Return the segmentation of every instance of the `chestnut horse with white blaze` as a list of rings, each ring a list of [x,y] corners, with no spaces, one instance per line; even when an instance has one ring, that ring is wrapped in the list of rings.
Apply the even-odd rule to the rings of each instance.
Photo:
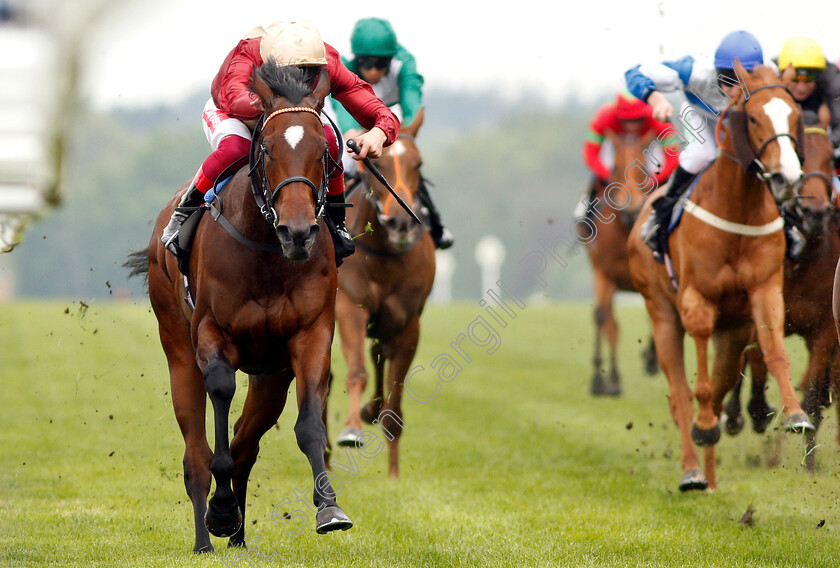
[[[197,227],[188,269],[194,309],[185,301],[185,281],[174,257],[161,245],[160,236],[184,187],[159,215],[148,249],[132,255],[128,263],[136,273],[148,272],[149,298],[159,323],[160,339],[168,361],[174,411],[185,441],[184,482],[194,510],[195,552],[213,552],[209,535],[230,537],[229,546],[245,546],[244,523],[248,478],[256,460],[261,436],[274,426],[285,405],[291,382],[296,380],[298,414],[294,429],[297,442],[312,468],[318,533],[352,527],[351,521],[339,507],[325,467],[326,432],[322,417],[327,395],[331,347],[334,331],[337,280],[333,246],[322,219],[330,161],[320,113],[331,84],[324,69],[313,93],[299,68],[277,66],[269,59],[254,74],[253,87],[265,109],[263,124],[254,133],[250,168],[242,168],[221,191]],[[233,440],[229,443],[228,417],[236,386],[236,369],[250,374],[242,415],[235,424]],[[211,451],[205,432],[206,399],[209,395],[214,411],[215,449]],[[215,493],[207,505],[207,498],[215,478]]]
[[[678,225],[668,239],[673,274],[654,260],[653,253],[641,239],[640,229],[650,212],[650,205],[646,203],[628,241],[631,275],[645,302],[651,321],[660,365],[668,380],[670,411],[682,437],[681,475],[679,490],[716,488],[714,447],[720,437],[719,419],[724,397],[739,377],[739,359],[754,329],[768,369],[779,385],[786,430],[800,432],[815,428],[802,409],[791,384],[789,363],[784,344],[783,264],[785,252],[785,239],[777,202],[791,198],[802,173],[798,151],[803,126],[798,106],[772,69],[758,66],[750,76],[737,61],[735,67],[749,96],[739,93],[719,118],[715,135],[726,134],[719,142],[721,156],[700,175]],[[686,378],[682,338],[686,332],[693,338],[697,355],[697,378],[693,394]],[[702,471],[694,444],[704,447],[704,471]],[[709,341],[715,345],[711,374],[708,367]],[[697,399],[698,413],[693,417],[693,399]]]
[[[347,258],[339,271],[336,316],[343,355],[348,367],[347,386],[349,405],[346,424],[336,443],[343,446],[363,445],[362,419],[375,423],[387,439],[389,451],[389,476],[399,477],[398,448],[404,424],[401,405],[404,383],[419,343],[420,317],[435,278],[435,248],[430,234],[401,207],[391,193],[369,172],[363,172],[367,184],[348,198],[355,205],[348,213],[347,225],[353,234],[358,234],[355,254]],[[421,108],[410,125],[402,125],[398,140],[372,162],[404,202],[413,210],[416,206],[416,196],[421,177],[420,169],[422,158],[414,140],[425,116]],[[372,399],[362,408],[361,399],[369,379],[365,364],[365,338],[371,338],[370,351],[375,371],[375,392]],[[386,369],[388,392],[384,390]]]
[[[833,181],[833,148],[824,126],[805,126],[804,176],[788,214],[805,236],[806,242],[803,252],[794,260],[786,257],[784,267],[785,335],[796,334],[803,338],[809,355],[808,364],[802,375],[798,389],[803,393],[802,406],[818,429],[822,419],[822,407],[830,405],[832,384],[835,390],[840,384],[840,356],[833,317],[825,307],[831,302],[833,277],[840,253],[840,236],[835,211]],[[765,393],[767,370],[759,352],[749,348],[745,354],[751,368],[752,382],[752,395],[747,407],[756,432],[762,433],[772,420],[774,409],[767,403]],[[740,401],[741,378],[725,406],[727,433],[737,434],[743,426]],[[815,469],[815,433],[809,433],[806,442],[806,468]]]
[[[613,297],[617,291],[637,291],[630,276],[626,244],[631,229],[646,198],[646,194],[655,188],[647,175],[640,179],[639,173],[646,173],[637,166],[647,162],[644,152],[656,137],[654,131],[643,137],[631,136],[620,136],[608,130],[605,135],[614,149],[615,158],[611,177],[608,184],[597,189],[593,213],[590,219],[595,227],[595,238],[586,246],[593,270],[596,332],[594,358],[594,375],[589,390],[594,395],[620,395],[621,383],[617,365],[618,326],[613,310]],[[654,375],[657,371],[655,348],[652,340],[643,354],[647,372]],[[609,371],[604,367],[602,353],[602,341],[605,337],[609,346]]]

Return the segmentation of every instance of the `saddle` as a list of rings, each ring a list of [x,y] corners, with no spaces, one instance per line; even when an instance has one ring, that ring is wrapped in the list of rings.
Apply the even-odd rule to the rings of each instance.
[[[234,176],[230,175],[216,184],[209,190],[205,196],[205,204],[198,207],[190,208],[181,209],[190,213],[182,224],[175,242],[176,256],[179,270],[185,277],[189,277],[189,260],[193,242],[197,228],[205,212],[209,209],[208,205],[215,199],[217,195]]]

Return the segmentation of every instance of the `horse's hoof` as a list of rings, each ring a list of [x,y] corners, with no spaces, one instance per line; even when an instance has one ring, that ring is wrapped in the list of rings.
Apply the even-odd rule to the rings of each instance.
[[[594,396],[601,396],[607,394],[606,386],[605,382],[601,373],[596,373],[592,381],[590,388],[590,393]]]
[[[753,431],[760,434],[765,432],[767,428],[772,422],[776,411],[775,407],[768,405],[759,406],[754,407],[751,402],[748,406],[748,410],[752,419]]]
[[[324,534],[328,532],[339,530],[347,530],[354,526],[352,522],[342,509],[336,505],[319,510],[316,515],[316,532],[319,534]]]
[[[704,490],[708,488],[708,483],[703,473],[696,469],[685,471],[679,483],[679,490],[682,492],[693,490]]]
[[[234,535],[241,529],[243,522],[242,514],[238,506],[235,501],[232,507],[225,507],[219,506],[211,499],[206,513],[204,519],[205,525],[208,531],[213,535],[219,537],[230,537]]]
[[[723,413],[720,419],[720,423],[723,424],[725,432],[729,435],[734,436],[740,433],[744,426],[744,420],[743,415],[739,414],[730,417],[727,413]]]
[[[360,414],[363,421],[369,424],[373,424],[377,420],[378,420],[382,405],[381,399],[374,399],[362,406],[360,410]]]
[[[795,413],[786,419],[783,427],[786,432],[799,433],[816,432],[816,429],[808,416],[804,413]]]
[[[214,547],[210,544],[200,546],[196,545],[193,550],[193,554],[207,554],[214,553],[215,551]]]
[[[363,445],[362,434],[361,430],[354,428],[350,428],[348,427],[343,430],[337,439],[337,445],[343,447],[360,447]]]
[[[235,538],[231,537],[229,540],[227,547],[230,548],[241,548],[246,549],[247,547],[245,539]]]
[[[642,352],[642,356],[644,361],[644,369],[647,375],[655,375],[660,371],[657,358],[654,349],[647,348]]]
[[[691,435],[693,441],[699,446],[703,447],[714,446],[720,440],[721,434],[721,429],[717,423],[713,428],[707,430],[701,429],[695,424],[692,424]]]

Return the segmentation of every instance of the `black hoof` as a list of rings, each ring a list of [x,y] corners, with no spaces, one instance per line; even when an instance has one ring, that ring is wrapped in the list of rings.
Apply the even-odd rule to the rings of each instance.
[[[731,416],[725,413],[721,417],[720,422],[723,423],[726,433],[731,436],[734,436],[740,433],[743,429],[745,421],[743,415],[738,414]]]
[[[703,447],[714,446],[720,440],[721,432],[719,425],[715,425],[713,428],[706,430],[701,429],[696,426],[696,424],[692,424],[691,435],[693,441],[699,446]]]
[[[645,372],[649,375],[656,375],[659,371],[658,359],[657,358],[654,350],[649,348],[643,351],[642,354],[644,361],[644,368]]]
[[[679,483],[679,490],[682,492],[693,490],[704,490],[708,488],[708,484],[703,473],[695,469],[685,471]]]
[[[593,377],[592,382],[590,388],[590,393],[594,396],[602,396],[608,394],[603,376],[600,372],[596,372],[595,376]]]
[[[369,424],[373,424],[375,420],[378,420],[382,405],[381,400],[374,399],[365,404],[360,410],[360,414],[363,421]]]
[[[228,548],[240,548],[247,549],[246,542],[243,538],[231,537],[228,542]]]
[[[214,553],[215,551],[214,547],[210,544],[200,546],[196,546],[193,550],[194,554],[205,554]]]
[[[752,420],[753,428],[754,432],[759,433],[764,433],[774,418],[776,410],[773,406],[764,404],[758,404],[754,405],[751,400],[748,406],[748,410]]]
[[[328,532],[339,530],[349,530],[354,525],[348,517],[341,508],[336,505],[319,510],[316,516],[316,532],[319,534],[324,534]]]
[[[816,429],[807,415],[803,413],[795,413],[786,419],[784,425],[784,429],[786,432],[799,433],[812,433],[816,432]]]
[[[229,537],[233,536],[242,528],[243,518],[240,510],[234,499],[233,506],[217,505],[213,498],[211,499],[206,513],[204,518],[205,526],[212,535],[219,537]]]

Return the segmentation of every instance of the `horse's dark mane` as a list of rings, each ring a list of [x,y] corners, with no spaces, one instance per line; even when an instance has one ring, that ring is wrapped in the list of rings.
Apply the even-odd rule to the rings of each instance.
[[[312,85],[316,76],[320,73],[321,68],[316,66],[303,68],[278,64],[274,58],[268,58],[256,71],[259,76],[267,85],[275,95],[285,98],[292,104],[299,104],[304,97],[312,93]]]

